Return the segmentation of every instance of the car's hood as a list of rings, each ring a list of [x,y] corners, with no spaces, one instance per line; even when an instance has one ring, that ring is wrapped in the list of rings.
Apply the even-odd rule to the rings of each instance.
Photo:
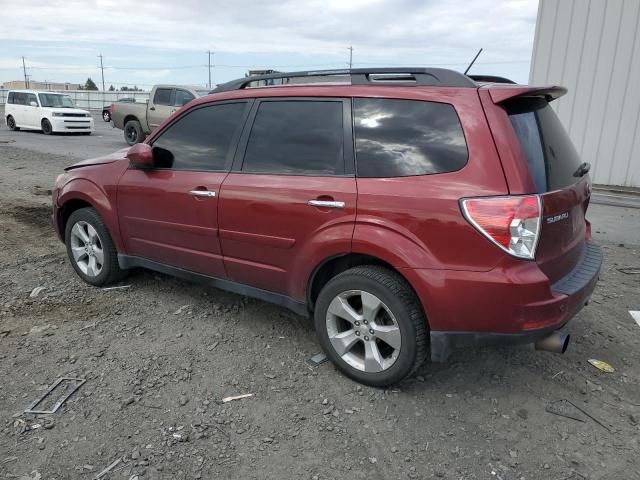
[[[48,111],[52,113],[73,114],[89,114],[91,113],[86,110],[75,108],[70,108],[50,107],[42,107],[43,110]]]
[[[118,161],[126,160],[126,154],[129,150],[129,146],[106,156],[90,159],[85,160],[72,165],[68,166],[64,168],[65,171],[69,171],[75,169],[84,167],[112,163]]]

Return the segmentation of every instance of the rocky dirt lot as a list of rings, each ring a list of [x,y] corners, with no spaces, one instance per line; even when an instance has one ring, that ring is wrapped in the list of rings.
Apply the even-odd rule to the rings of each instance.
[[[640,328],[627,311],[640,309],[640,275],[624,274],[620,268],[640,265],[640,246],[611,240],[614,236],[598,230],[605,249],[605,267],[592,301],[567,328],[574,339],[565,356],[534,352],[530,347],[473,349],[457,352],[446,365],[425,364],[414,377],[389,390],[365,388],[343,377],[329,363],[313,369],[305,361],[320,350],[310,323],[282,308],[149,272],[137,270],[121,283],[129,288],[104,291],[82,283],[72,269],[49,224],[49,190],[57,172],[75,159],[0,144],[0,479],[93,479],[106,467],[116,464],[102,479],[405,479],[640,479]],[[60,376],[83,377],[87,381],[54,415],[24,415],[23,410]],[[545,408],[560,398],[571,401],[583,411],[563,406],[575,420],[547,412]],[[613,210],[613,215],[640,228],[639,211]],[[602,373],[586,361],[591,358],[603,359],[615,367],[615,373]],[[254,396],[221,404],[222,397],[248,393]]]

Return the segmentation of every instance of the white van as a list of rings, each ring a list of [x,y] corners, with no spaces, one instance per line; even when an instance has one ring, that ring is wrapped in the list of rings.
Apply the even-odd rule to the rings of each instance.
[[[11,130],[28,129],[41,130],[44,134],[48,135],[54,132],[79,132],[89,135],[94,129],[94,121],[91,114],[87,111],[75,108],[70,96],[60,93],[32,91],[26,90],[9,91],[5,108],[5,117],[7,125]]]

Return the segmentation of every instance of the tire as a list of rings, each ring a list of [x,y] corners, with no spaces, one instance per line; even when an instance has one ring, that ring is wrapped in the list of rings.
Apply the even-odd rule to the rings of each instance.
[[[65,227],[65,240],[68,256],[74,269],[81,279],[90,284],[97,286],[107,285],[122,279],[126,276],[127,272],[119,267],[116,248],[102,219],[94,209],[88,207],[76,210],[70,216]]]
[[[320,343],[329,359],[349,378],[364,384],[376,387],[388,386],[397,383],[414,372],[425,360],[427,353],[427,323],[418,299],[409,285],[399,274],[380,266],[360,266],[348,270],[334,277],[324,287],[318,297],[314,314],[315,326]],[[345,299],[356,315],[346,322],[344,312],[337,306],[344,305]],[[365,314],[362,304],[376,305],[376,301],[381,303],[371,311],[376,313]],[[343,345],[343,351],[339,353],[334,345]],[[336,333],[341,333],[342,337],[336,338]],[[347,351],[346,343],[352,345]],[[366,322],[367,318],[376,320]],[[353,318],[361,318],[359,322]]]
[[[12,131],[18,131],[21,129],[20,128],[16,126],[16,123],[14,118],[12,117],[14,116],[9,115],[6,119],[7,124],[8,128]]]
[[[45,118],[41,122],[42,132],[46,135],[51,135],[53,132],[52,126],[49,120]]]
[[[111,116],[109,111],[108,110],[104,110],[102,113],[102,117],[105,123],[106,121],[107,123],[111,121]]]
[[[126,122],[124,129],[124,134],[125,140],[128,145],[132,146],[136,144],[144,141],[145,136],[143,132],[139,121],[135,120],[130,120]]]

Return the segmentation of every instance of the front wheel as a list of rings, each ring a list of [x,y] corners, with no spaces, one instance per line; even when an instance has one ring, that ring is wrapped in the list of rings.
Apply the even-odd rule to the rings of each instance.
[[[83,208],[75,211],[70,215],[65,228],[65,240],[68,256],[76,273],[87,283],[97,286],[102,286],[120,280],[126,275],[126,271],[119,267],[116,249],[107,229],[98,213],[92,208]]]
[[[8,128],[12,131],[18,131],[21,129],[20,128],[16,126],[16,123],[14,118],[12,117],[14,116],[9,115],[6,120]]]
[[[364,384],[377,387],[392,385],[406,377],[421,365],[427,355],[427,332],[426,321],[417,297],[407,282],[399,274],[380,266],[363,266],[350,269],[331,279],[318,295],[315,311],[315,326],[321,344],[326,354],[341,371],[349,377]]]
[[[106,111],[103,111],[102,115],[104,122],[110,122],[111,118],[110,112],[108,110],[104,110]]]
[[[41,124],[42,132],[46,135],[51,135],[53,131],[52,126],[49,120],[45,118],[45,119],[42,120]]]

